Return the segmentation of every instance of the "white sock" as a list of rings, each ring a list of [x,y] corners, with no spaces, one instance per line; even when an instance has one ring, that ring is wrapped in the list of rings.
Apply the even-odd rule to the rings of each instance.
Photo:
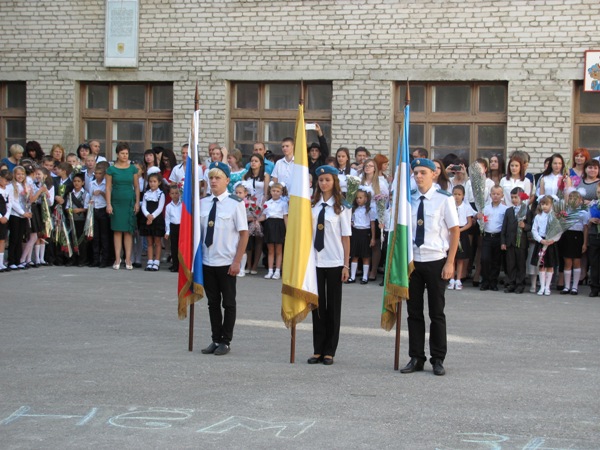
[[[573,271],[573,278],[572,289],[577,290],[578,288],[578,284],[580,280],[581,272],[581,268],[574,268]]]
[[[273,273],[273,269],[272,268],[268,270],[268,274],[272,275]]]
[[[350,278],[353,279],[355,279],[358,265],[358,262],[352,262],[351,265],[351,274]]]
[[[565,289],[569,290],[571,285],[571,272],[570,270],[568,271],[564,271],[564,289]]]
[[[540,286],[540,290],[542,290],[542,292],[545,288],[546,282],[546,272],[544,271],[545,272],[540,271],[538,275],[539,276]]]
[[[4,253],[0,253],[0,266],[3,266],[4,257]]]
[[[45,250],[46,244],[40,244],[40,262],[44,263],[46,261],[44,260],[45,254]]]
[[[247,260],[247,255],[245,252],[244,255],[243,254],[242,259],[240,265],[240,272],[242,273],[246,272],[245,271]]]
[[[363,280],[368,280],[369,276],[369,267],[371,267],[367,264],[363,264]]]
[[[274,274],[280,275],[280,268],[276,268],[274,272]]]
[[[159,266],[160,266],[160,260],[155,260],[153,261],[154,265]]]
[[[35,245],[34,246],[34,257],[35,255],[34,261],[36,264],[40,264],[40,246],[41,245],[37,244]]]
[[[551,283],[554,273],[552,272],[546,272],[546,290],[550,290]]]

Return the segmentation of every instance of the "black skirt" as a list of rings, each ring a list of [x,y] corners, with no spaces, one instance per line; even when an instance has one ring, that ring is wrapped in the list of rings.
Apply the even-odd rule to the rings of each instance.
[[[269,244],[283,244],[285,240],[286,230],[285,223],[283,218],[269,218],[263,222],[264,227],[263,231],[264,235],[264,243]]]
[[[470,259],[471,255],[471,245],[469,237],[471,233],[471,228],[461,232],[459,241],[460,243],[459,247],[457,251],[455,259],[463,260]]]
[[[360,258],[371,258],[371,249],[370,245],[371,235],[371,229],[359,229],[352,227],[352,232],[350,250],[350,256],[353,258],[357,257]]]
[[[558,263],[558,251],[556,243],[548,246],[545,253],[542,258],[542,262],[540,262],[539,254],[543,247],[543,245],[536,241],[533,251],[531,260],[530,264],[534,266],[538,266],[541,268],[554,268]]]
[[[162,213],[155,217],[150,225],[147,225],[147,218],[144,216],[139,225],[139,232],[141,236],[163,237],[166,231],[165,228],[165,223],[164,216]],[[146,204],[147,210],[151,215],[158,207],[158,201],[147,201]]]
[[[583,231],[568,230],[563,233],[558,243],[560,255],[564,258],[578,259],[582,257],[583,235]]]
[[[43,227],[42,214],[41,205],[37,203],[32,203],[31,208],[32,218],[30,219],[31,225],[31,233],[39,233],[43,231]]]

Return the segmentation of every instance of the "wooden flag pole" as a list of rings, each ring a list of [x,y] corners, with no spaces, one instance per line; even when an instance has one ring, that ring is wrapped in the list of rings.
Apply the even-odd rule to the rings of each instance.
[[[399,301],[396,305],[396,331],[395,342],[394,365],[394,370],[399,370],[400,337],[401,333],[401,319],[402,301]],[[405,102],[405,106],[410,104],[410,91],[409,82],[407,78],[406,87]],[[397,176],[398,182],[395,192],[400,193],[399,184],[406,181],[404,180],[400,180],[400,175]],[[394,223],[397,223],[398,217],[398,212],[396,208]],[[402,130],[401,136],[403,135],[404,127],[404,120]],[[407,141],[406,145],[410,144]],[[400,160],[400,165],[402,162]]]
[[[191,353],[193,350],[194,319],[194,311],[195,307],[194,303],[190,303],[189,320],[189,324],[188,349]],[[196,81],[194,103],[194,116],[199,107],[198,81]],[[195,181],[196,168],[194,166],[191,171],[192,175],[192,183],[189,185],[193,188]],[[197,144],[194,138],[193,143],[193,148],[187,151],[192,151],[197,152]],[[192,239],[190,244],[192,247],[192,255],[195,254],[193,246],[195,241]],[[195,126],[192,126],[191,134],[193,138],[195,131]],[[192,200],[192,210],[191,212],[193,218],[194,216],[193,205],[194,203]],[[194,120],[192,120],[192,124],[196,124]]]
[[[296,331],[296,324],[294,323],[291,328],[291,339],[290,360],[290,364],[294,364],[295,362],[295,351]]]

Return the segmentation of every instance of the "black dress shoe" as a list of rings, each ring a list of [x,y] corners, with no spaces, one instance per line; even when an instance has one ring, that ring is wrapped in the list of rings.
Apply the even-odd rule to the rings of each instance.
[[[102,269],[103,268],[109,267],[109,264],[103,263],[99,264],[98,267]]]
[[[330,366],[328,365],[333,365],[334,362],[333,357],[328,357],[330,358],[324,358],[323,361],[323,365]]]
[[[519,286],[517,287],[516,287],[514,292],[517,294],[520,294],[524,292],[524,286]]]
[[[140,263],[134,263],[136,262],[132,263],[132,266],[135,268],[141,268],[142,266],[142,264]]]
[[[219,346],[219,344],[214,342],[210,342],[212,343],[207,347],[201,350],[201,353],[206,354],[213,354],[215,351]]]
[[[307,361],[308,364],[315,364],[319,363],[323,361],[323,357],[322,355],[320,356],[314,356],[310,357]]]
[[[411,359],[405,367],[400,370],[400,372],[404,374],[411,373],[418,371],[423,371],[424,366],[424,362],[420,360],[417,358],[411,358]]]
[[[362,279],[361,278],[360,284],[363,285],[368,284],[368,281],[370,280]]]
[[[214,355],[221,356],[221,355],[225,355],[230,352],[230,347],[229,345],[224,343],[220,343],[217,348],[214,352]]]
[[[490,289],[489,285],[485,284],[481,284],[479,288],[481,292],[482,291],[486,291]]]
[[[598,297],[598,291],[596,291],[592,290],[589,294],[589,297]]]
[[[349,284],[355,283],[355,279],[351,278],[347,278],[349,279],[344,283]]]
[[[515,287],[509,286],[504,289],[504,293],[511,293],[516,291]]]
[[[490,287],[490,290],[494,291],[498,291],[498,287],[495,285],[494,285]]]
[[[476,281],[473,281],[472,283],[473,287],[479,287],[480,285],[480,283]]]
[[[435,360],[432,365],[433,365],[433,371],[434,375],[441,376],[445,375],[445,373],[446,373],[441,360]]]

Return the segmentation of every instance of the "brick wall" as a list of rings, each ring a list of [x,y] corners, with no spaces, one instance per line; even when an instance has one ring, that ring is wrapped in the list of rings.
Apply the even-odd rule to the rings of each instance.
[[[392,81],[397,80],[503,80],[509,81],[508,150],[522,148],[533,153],[533,165],[538,168],[543,155],[550,151],[570,152],[572,137],[572,81],[583,79],[583,51],[600,47],[600,11],[595,1],[583,0],[409,2],[386,0],[311,0],[284,1],[218,0],[212,1],[172,0],[140,0],[140,29],[139,68],[135,69],[107,69],[103,67],[104,31],[104,0],[3,1],[1,10],[0,80],[15,79],[16,74],[26,75],[27,84],[28,139],[38,139],[46,149],[54,142],[62,142],[72,149],[80,139],[78,123],[78,80],[174,80],[174,140],[177,144],[186,139],[195,81],[200,82],[204,149],[210,141],[228,142],[227,79],[333,79],[332,147],[365,145],[383,152],[392,145]]]

